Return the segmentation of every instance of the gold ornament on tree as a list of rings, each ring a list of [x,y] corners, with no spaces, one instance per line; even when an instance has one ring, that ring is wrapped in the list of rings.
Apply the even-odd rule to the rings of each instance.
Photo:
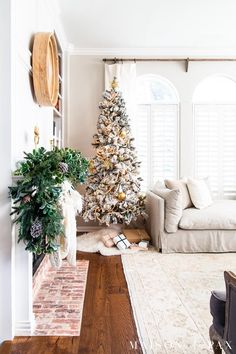
[[[126,194],[123,192],[119,192],[118,195],[118,200],[120,201],[124,201],[126,197]]]
[[[121,185],[120,186],[118,192],[118,193],[117,197],[119,201],[124,201],[126,199],[126,195],[123,191]]]
[[[94,164],[95,163],[91,160],[89,164],[89,172],[92,174],[94,174],[96,170]]]
[[[123,140],[126,136],[126,131],[122,130],[119,135]]]

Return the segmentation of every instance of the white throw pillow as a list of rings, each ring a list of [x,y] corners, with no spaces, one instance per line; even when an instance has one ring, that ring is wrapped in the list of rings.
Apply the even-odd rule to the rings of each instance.
[[[158,180],[151,189],[152,192],[157,194],[156,191],[158,191],[160,189],[166,189],[166,188],[165,184],[163,180],[162,181]]]
[[[155,188],[155,189],[151,190],[156,194],[161,197],[165,200],[165,230],[169,233],[173,233],[177,231],[179,222],[182,216],[182,194],[179,189],[174,190],[166,189],[168,188],[163,188],[159,189]]]
[[[174,189],[178,189],[181,191],[182,195],[182,209],[184,209],[189,208],[193,206],[192,201],[191,201],[187,185],[187,181],[182,179],[178,180],[173,179],[173,180],[166,179],[164,182],[166,187],[172,190]]]
[[[202,209],[207,207],[213,203],[210,191],[208,186],[205,180],[203,179],[193,179],[189,178],[187,184],[188,188],[192,202],[195,207],[199,209]]]

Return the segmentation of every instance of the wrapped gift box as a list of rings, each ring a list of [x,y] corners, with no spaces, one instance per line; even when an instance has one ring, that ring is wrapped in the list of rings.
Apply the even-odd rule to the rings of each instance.
[[[107,229],[106,232],[106,234],[102,236],[102,240],[105,246],[109,248],[115,245],[114,244],[113,238],[118,235],[118,231],[114,229]]]
[[[104,235],[102,238],[102,240],[105,246],[109,248],[114,246],[114,243],[113,238],[112,238],[108,235]]]
[[[146,241],[150,241],[151,239],[150,237],[144,229],[125,229],[124,228],[123,233],[130,243],[139,243],[139,242],[144,240]]]
[[[113,240],[118,249],[122,250],[126,249],[130,247],[130,243],[124,235],[125,234],[119,234],[119,235],[113,238]]]

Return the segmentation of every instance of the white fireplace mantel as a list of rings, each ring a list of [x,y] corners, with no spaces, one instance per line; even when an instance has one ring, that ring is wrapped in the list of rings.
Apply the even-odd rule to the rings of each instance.
[[[12,229],[13,235],[13,239],[15,239],[15,243],[14,247],[15,251],[14,264],[14,280],[15,278],[14,287],[14,303],[15,307],[14,322],[14,334],[17,336],[24,336],[31,335],[34,329],[33,299],[32,280],[32,276],[33,272],[32,267],[32,254],[25,250],[25,245],[21,240],[18,244],[18,228],[14,223]],[[13,175],[12,178],[13,184],[22,179],[22,176],[17,176]]]
[[[17,233],[15,233],[16,237],[15,254],[15,336],[24,336],[31,335],[33,331],[34,327],[33,302],[32,279],[32,254],[26,251],[23,242],[17,243]]]

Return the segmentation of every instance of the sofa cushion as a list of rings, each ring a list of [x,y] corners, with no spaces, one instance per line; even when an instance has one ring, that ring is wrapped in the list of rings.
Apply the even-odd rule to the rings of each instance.
[[[226,292],[224,291],[213,291],[210,300],[210,311],[213,318],[213,324],[216,331],[223,337],[225,324],[225,312],[226,296]]]
[[[165,180],[157,180],[156,182],[151,189],[152,192],[156,194],[155,190],[164,189],[166,188],[164,181]]]
[[[207,208],[201,209],[191,208],[183,210],[183,214],[181,219],[178,226],[182,229],[188,229],[193,230],[197,229],[214,230],[221,230],[236,229],[236,200],[220,200],[212,202],[214,203]]]
[[[192,201],[191,201],[186,181],[181,179],[179,180],[173,180],[167,179],[163,182],[165,182],[166,187],[172,190],[175,189],[179,189],[182,194],[182,209],[185,209],[193,206]]]
[[[153,188],[152,192],[156,194],[165,200],[165,230],[169,233],[173,233],[177,231],[179,222],[182,215],[182,196],[181,192],[177,189],[178,190],[170,190],[166,188],[156,189],[158,188]]]
[[[205,208],[212,204],[212,199],[210,191],[205,179],[188,179],[187,186],[189,191],[190,197],[194,206],[199,209]]]

